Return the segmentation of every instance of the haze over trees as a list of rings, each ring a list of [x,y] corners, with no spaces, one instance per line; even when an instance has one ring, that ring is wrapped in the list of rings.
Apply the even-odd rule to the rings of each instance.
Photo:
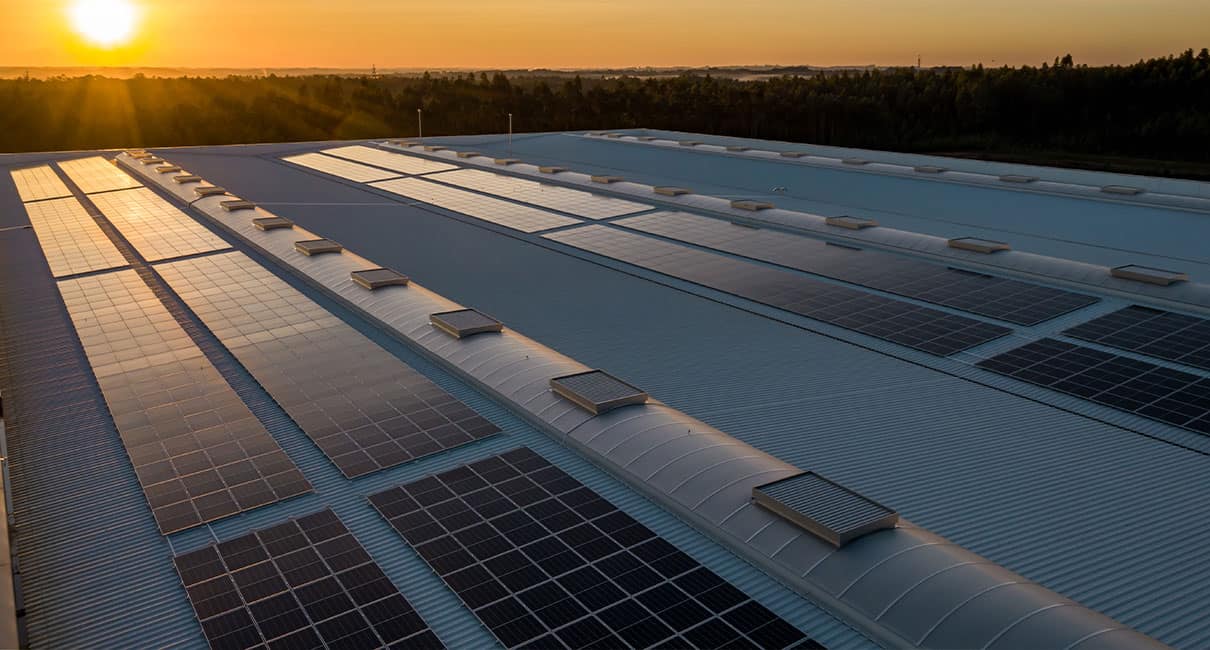
[[[511,111],[518,132],[643,127],[902,151],[949,153],[1049,163],[1113,166],[1115,160],[1145,173],[1210,174],[1210,118],[1210,51],[1203,49],[1125,66],[1089,67],[1074,64],[1070,55],[1040,67],[863,70],[747,81],[695,73],[666,77],[565,77],[495,73],[379,77],[331,76],[113,79],[98,77],[0,80],[0,152],[147,146],[194,145],[415,136],[417,107],[423,108],[425,135],[503,133]]]

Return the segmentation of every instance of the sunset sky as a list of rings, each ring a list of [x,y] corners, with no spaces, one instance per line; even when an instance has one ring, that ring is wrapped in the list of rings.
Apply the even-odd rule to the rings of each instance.
[[[1038,64],[1070,51],[1081,64],[1124,63],[1210,45],[1210,2],[1203,0],[1022,0],[995,3],[976,0],[513,0],[211,0],[193,3],[176,0],[130,0],[139,16],[132,41],[108,49],[91,44],[71,27],[69,0],[0,0],[0,66],[85,66],[262,67],[417,68],[484,67],[489,68],[708,65],[742,64],[885,65],[914,64],[918,53],[926,64]]]

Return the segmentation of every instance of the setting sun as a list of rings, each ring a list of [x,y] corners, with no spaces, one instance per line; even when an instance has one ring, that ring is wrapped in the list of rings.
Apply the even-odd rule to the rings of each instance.
[[[68,12],[73,30],[90,43],[100,47],[109,48],[125,44],[133,35],[138,19],[138,11],[134,4],[128,0],[75,0],[70,6]]]

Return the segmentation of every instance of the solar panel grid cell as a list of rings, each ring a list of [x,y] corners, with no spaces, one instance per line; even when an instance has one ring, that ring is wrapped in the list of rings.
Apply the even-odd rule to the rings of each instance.
[[[323,153],[407,174],[422,174],[457,169],[455,165],[438,162],[418,157],[389,152],[365,146],[357,145],[324,150]]]
[[[25,208],[54,277],[58,277],[127,266],[126,260],[92,217],[75,198],[48,200],[27,204]]]
[[[156,261],[231,248],[225,241],[148,189],[142,188],[132,190],[109,192],[89,196],[102,213],[146,261]]]
[[[14,170],[10,173],[22,202],[38,201],[46,199],[67,197],[72,196],[71,192],[50,166],[45,165],[36,167]]]
[[[308,153],[300,155],[288,156],[281,159],[290,163],[356,182],[367,182],[378,181],[398,177],[400,173],[380,169],[338,158],[317,153]]]
[[[523,232],[535,232],[552,228],[582,223],[578,220],[536,208],[482,195],[416,178],[408,178],[370,184],[374,187],[415,200],[432,204],[438,207]]]
[[[56,163],[85,194],[92,194],[101,192],[142,187],[141,183],[104,158],[98,156]]]
[[[601,219],[649,210],[652,206],[583,191],[475,169],[461,169],[432,175],[431,179],[457,186],[592,219]]]
[[[799,631],[529,449],[520,448],[370,496],[370,502],[505,646],[543,648],[704,647],[820,648]]]
[[[1066,330],[1065,335],[1196,367],[1210,370],[1210,320],[1182,314],[1138,306],[1130,306]]]

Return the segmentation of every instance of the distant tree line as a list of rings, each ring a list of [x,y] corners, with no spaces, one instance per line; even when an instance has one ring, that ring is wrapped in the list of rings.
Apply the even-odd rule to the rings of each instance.
[[[99,77],[0,80],[0,152],[143,146],[194,145],[415,136],[417,108],[423,108],[425,135],[505,132],[510,111],[517,131],[644,127],[915,152],[1060,152],[1210,163],[1210,52],[1204,49],[1124,66],[1090,67],[1075,64],[1069,55],[1038,67],[1007,68],[881,69],[747,81],[696,73],[669,77],[509,77],[502,73],[369,77],[344,76],[108,79]]]

